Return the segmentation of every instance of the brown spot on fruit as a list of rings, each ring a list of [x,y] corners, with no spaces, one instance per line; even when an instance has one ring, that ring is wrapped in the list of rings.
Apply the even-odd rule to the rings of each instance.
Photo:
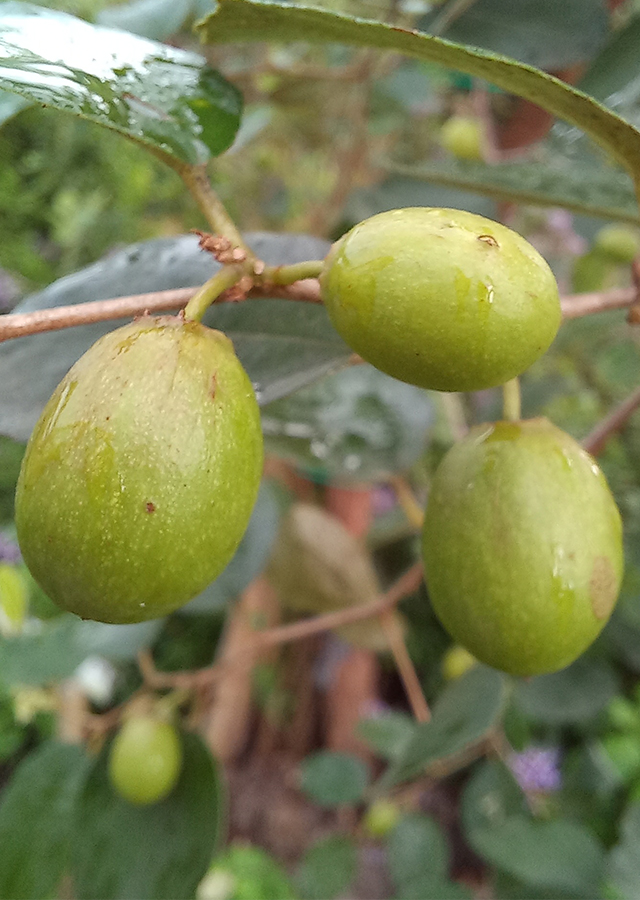
[[[145,505],[146,511],[149,513],[154,513],[156,508],[154,503],[150,501],[148,501]]]
[[[488,245],[494,247],[498,247],[499,245],[497,240],[492,236],[488,234],[482,234],[478,236],[478,240],[479,240]]]
[[[212,376],[211,380],[210,395],[213,400],[216,396],[217,382],[217,378],[215,372]]]
[[[604,619],[609,616],[617,598],[617,584],[615,572],[608,557],[600,556],[595,558],[589,585],[589,593],[594,614],[598,619]]]

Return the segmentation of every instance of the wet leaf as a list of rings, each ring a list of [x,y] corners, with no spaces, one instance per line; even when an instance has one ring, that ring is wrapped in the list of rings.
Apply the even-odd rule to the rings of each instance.
[[[0,88],[15,93],[25,100],[62,110],[101,124],[137,141],[167,158],[190,164],[202,163],[230,147],[239,125],[242,101],[239,92],[198,55],[144,39],[129,33],[90,24],[67,14],[10,1],[0,4]]]

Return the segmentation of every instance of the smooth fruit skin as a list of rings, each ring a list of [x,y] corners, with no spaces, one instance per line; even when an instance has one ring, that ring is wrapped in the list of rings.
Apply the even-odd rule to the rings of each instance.
[[[450,117],[442,126],[439,137],[442,146],[457,158],[467,160],[481,160],[483,156],[482,128],[477,119],[469,116],[456,115]]]
[[[169,794],[177,782],[182,764],[182,748],[180,738],[175,728],[169,723],[147,716],[137,716],[126,721],[116,736],[110,749],[108,765],[109,776],[114,789],[126,800],[138,806],[157,802]]]
[[[409,208],[382,213],[360,223],[338,241],[327,256],[320,279],[323,302],[335,328],[350,347],[370,363],[393,377],[422,387],[444,391],[478,390],[501,384],[524,371],[549,347],[557,332],[561,317],[557,283],[546,262],[526,240],[506,227],[475,214],[453,209]]]
[[[110,623],[130,623],[164,615],[183,605],[216,578],[230,560],[248,524],[262,475],[263,447],[259,411],[252,387],[227,337],[200,324],[171,317],[143,317],[102,337],[72,368],[51,397],[29,441],[18,482],[16,498],[16,527],[23,556],[35,579],[56,604],[80,616]]]
[[[640,251],[640,237],[637,230],[627,226],[611,224],[600,229],[595,237],[594,250],[613,262],[621,264],[631,264]]]
[[[516,675],[533,675],[555,671],[569,665],[592,643],[607,622],[617,599],[623,570],[622,532],[620,515],[605,480],[594,460],[568,435],[543,418],[514,423],[500,422],[476,427],[445,456],[434,476],[423,529],[423,553],[427,584],[433,608],[448,632],[481,662]]]

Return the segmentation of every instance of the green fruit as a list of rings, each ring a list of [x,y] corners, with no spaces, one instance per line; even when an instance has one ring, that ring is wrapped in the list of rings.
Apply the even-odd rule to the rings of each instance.
[[[177,783],[182,764],[182,748],[179,735],[172,725],[149,716],[139,716],[126,721],[112,743],[108,764],[109,777],[114,788],[121,796],[132,804],[143,805],[154,803],[166,797]]]
[[[477,119],[469,116],[454,115],[443,124],[439,136],[441,145],[457,158],[467,160],[483,160],[483,146],[481,126]]]
[[[444,655],[442,660],[441,667],[442,674],[445,680],[455,680],[463,675],[471,668],[477,664],[477,659],[463,647],[459,645],[452,645]]]
[[[478,426],[448,452],[434,476],[424,523],[423,550],[427,583],[434,610],[449,633],[480,661],[513,674],[532,675],[555,671],[569,665],[593,642],[609,618],[618,596],[623,566],[622,533],[619,513],[603,475],[593,459],[569,436],[543,418],[515,423],[503,422]]]
[[[167,614],[187,602],[215,578],[231,559],[247,526],[260,482],[263,450],[258,407],[252,387],[226,336],[198,324],[171,317],[144,317],[103,337],[74,365],[51,397],[29,441],[19,478],[16,497],[16,527],[23,556],[35,579],[56,604],[85,618],[114,623],[135,622]]]
[[[381,213],[355,226],[331,248],[320,277],[322,296],[331,321],[344,340],[370,364],[400,380],[436,390],[451,391],[477,390],[501,384],[521,373],[549,347],[559,327],[561,314],[556,280],[545,261],[527,241],[504,226],[468,212],[448,209],[408,208]]]
[[[367,834],[374,838],[383,838],[393,830],[401,819],[402,814],[398,805],[389,800],[380,799],[374,802],[367,810],[363,818],[363,826]]]
[[[633,261],[640,250],[640,237],[637,230],[623,225],[616,225],[612,224],[604,227],[598,231],[594,243],[594,250],[611,261],[622,264],[629,264]]]

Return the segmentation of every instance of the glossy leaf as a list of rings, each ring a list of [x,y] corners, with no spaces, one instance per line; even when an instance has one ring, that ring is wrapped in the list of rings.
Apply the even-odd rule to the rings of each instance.
[[[97,24],[130,32],[156,41],[165,41],[180,30],[192,11],[192,0],[130,0],[130,1],[101,9],[96,18]]]
[[[551,151],[546,147],[540,151],[547,157],[542,161],[512,162],[493,164],[453,159],[431,161],[418,165],[403,165],[390,161],[384,165],[392,178],[404,179],[418,187],[422,181],[471,191],[498,200],[526,203],[541,206],[562,207],[581,214],[637,223],[640,219],[632,181],[625,171],[598,161],[579,161]]]
[[[33,900],[55,896],[60,879],[68,864],[70,855],[74,809],[80,787],[88,766],[88,760],[81,747],[48,742],[32,752],[20,763],[2,794],[0,815],[0,897],[13,900]]]
[[[426,435],[434,417],[431,399],[425,391],[398,381],[366,364],[340,371],[265,408],[262,420],[267,451],[296,463],[313,476],[332,481],[373,481],[410,468],[424,451]]]
[[[417,726],[411,739],[392,763],[380,782],[386,787],[416,777],[430,764],[457,753],[479,741],[495,724],[504,707],[506,699],[506,686],[504,678],[499,672],[484,666],[475,666],[459,679],[447,686],[438,699],[432,712],[432,721]]]
[[[607,704],[618,691],[618,681],[611,666],[605,662],[586,657],[581,657],[569,667],[553,674],[539,676],[519,683],[514,697],[517,707],[530,719],[555,725],[581,722],[593,719]]]
[[[93,25],[64,13],[10,1],[0,4],[0,88],[14,92],[25,100],[52,107],[83,117],[119,132],[147,146],[170,160],[191,164],[201,163],[227,149],[233,140],[240,121],[241,95],[198,55],[144,39],[125,32]]]
[[[331,900],[346,889],[355,877],[357,860],[355,846],[349,838],[338,835],[333,835],[311,846],[304,855],[296,879],[299,891],[304,900]]]
[[[331,807],[359,802],[362,798],[369,780],[368,767],[358,758],[349,754],[326,751],[319,751],[304,760],[301,766],[300,786],[304,793],[315,802],[323,806]]]
[[[511,93],[532,101],[561,119],[581,129],[607,148],[612,155],[633,169],[640,151],[640,132],[587,95],[540,71],[505,57],[466,47],[418,32],[365,19],[360,19],[308,6],[295,6],[270,0],[218,0],[215,12],[197,26],[206,41],[213,43],[274,40],[279,41],[299,40],[329,42],[391,50],[452,68],[486,80]]]
[[[608,14],[604,0],[538,0],[520,0],[516,6],[509,0],[483,0],[466,9],[446,28],[438,34],[449,40],[513,57],[523,62],[548,71],[561,69],[591,59],[606,39],[608,27]],[[430,25],[438,22],[439,17],[437,9],[429,21],[419,22],[421,28],[430,32]]]
[[[232,338],[239,357],[253,382],[261,405],[282,397],[322,376],[330,369],[346,362],[351,353],[330,324],[324,308],[320,305],[277,300],[253,300],[238,304],[225,304],[208,311],[205,323],[224,331]],[[24,312],[138,293],[199,285],[210,278],[218,265],[210,256],[199,249],[197,237],[185,236],[147,241],[121,250],[74,274],[61,279],[20,303],[15,312]],[[125,323],[120,320],[99,323],[16,339],[0,344],[0,382],[4,383],[0,403],[0,433],[21,440],[26,440],[53,390],[74,362],[103,334]],[[280,235],[256,234],[247,236],[257,254],[269,264],[286,264],[324,256],[330,246],[328,242],[302,235]]]
[[[143,897],[147,900],[171,900],[192,895],[206,871],[221,835],[224,812],[223,792],[217,768],[202,740],[194,734],[184,734],[183,739],[184,755],[182,772],[177,785],[165,800],[146,806],[134,806],[118,796],[109,781],[106,764],[108,748],[98,758],[79,798],[73,841],[74,845],[72,872],[75,896],[80,900],[130,900]]]

